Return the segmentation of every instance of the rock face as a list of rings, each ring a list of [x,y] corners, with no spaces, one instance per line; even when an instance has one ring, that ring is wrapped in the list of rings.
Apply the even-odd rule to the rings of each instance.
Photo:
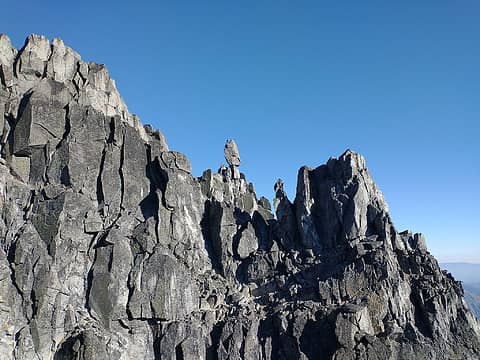
[[[103,65],[83,62],[78,54],[56,39],[51,43],[42,36],[30,35],[21,51],[14,49],[5,35],[0,36],[0,133],[1,150],[0,173],[0,353],[2,359],[247,359],[469,359],[480,357],[480,328],[464,303],[462,285],[440,269],[436,261],[427,251],[423,235],[397,231],[390,218],[386,203],[359,154],[349,151],[314,169],[304,167],[299,170],[296,200],[289,202],[280,179],[275,186],[274,216],[267,198],[258,198],[253,187],[239,171],[240,157],[236,143],[228,141],[224,153],[229,166],[193,178],[189,161],[183,154],[169,150],[162,134],[150,126],[142,127],[137,117],[130,114]]]

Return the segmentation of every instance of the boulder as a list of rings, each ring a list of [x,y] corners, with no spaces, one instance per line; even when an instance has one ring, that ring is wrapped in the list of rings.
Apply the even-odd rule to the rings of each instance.
[[[237,145],[234,140],[227,140],[225,145],[224,152],[225,158],[227,162],[230,166],[237,167],[240,165],[240,157]]]

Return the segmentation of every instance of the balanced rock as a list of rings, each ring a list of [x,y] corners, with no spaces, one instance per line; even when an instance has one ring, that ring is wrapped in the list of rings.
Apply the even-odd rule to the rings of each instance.
[[[225,158],[227,162],[230,166],[234,166],[236,167],[240,166],[241,161],[237,145],[234,140],[227,140],[225,145],[224,152]]]

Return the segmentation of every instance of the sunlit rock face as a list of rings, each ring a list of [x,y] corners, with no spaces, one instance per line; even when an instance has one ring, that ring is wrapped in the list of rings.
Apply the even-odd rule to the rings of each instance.
[[[375,184],[362,156],[350,150],[315,169],[304,167],[299,170],[296,198],[291,202],[284,193],[281,179],[275,185],[274,215],[268,199],[257,196],[253,186],[240,171],[240,152],[234,141],[228,140],[224,149],[227,164],[216,171],[206,170],[200,178],[192,177],[190,161],[180,152],[170,151],[162,132],[141,124],[137,117],[129,113],[104,65],[83,62],[78,54],[57,39],[50,42],[42,36],[31,35],[21,50],[13,49],[7,36],[0,35],[0,152],[0,354],[2,359],[356,359],[474,359],[480,357],[479,325],[464,304],[462,285],[440,270],[435,259],[428,253],[423,235],[397,231],[392,223],[385,200]]]

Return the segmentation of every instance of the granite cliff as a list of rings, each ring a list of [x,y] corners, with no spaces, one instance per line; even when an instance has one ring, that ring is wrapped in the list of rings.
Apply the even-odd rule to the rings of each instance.
[[[316,168],[303,167],[299,170],[296,197],[292,202],[286,197],[281,179],[274,185],[275,197],[273,208],[265,197],[259,197],[240,169],[241,160],[235,141],[227,141],[224,151],[227,164],[196,178],[185,155],[169,149],[161,131],[140,124],[139,119],[129,113],[104,65],[83,62],[77,53],[59,41],[31,34],[21,50],[16,50],[4,34],[0,38],[0,144],[0,353],[2,359],[123,359],[474,359],[480,356],[480,327],[464,303],[462,285],[440,269],[437,262],[427,251],[423,235],[397,231],[389,215],[387,205],[360,155],[350,150]]]

